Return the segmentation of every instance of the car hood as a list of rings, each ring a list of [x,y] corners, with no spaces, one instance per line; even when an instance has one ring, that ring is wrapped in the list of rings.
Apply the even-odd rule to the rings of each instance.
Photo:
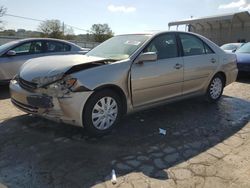
[[[105,59],[98,57],[89,56],[81,55],[62,55],[58,56],[50,56],[32,59],[28,61],[22,66],[19,74],[20,78],[21,78],[27,81],[36,83],[40,85],[46,84],[62,78],[65,74],[65,73],[69,71],[73,72],[72,68],[77,67],[78,67],[77,71],[81,70],[95,66],[99,66],[103,64],[104,64]]]
[[[250,54],[246,53],[236,53],[237,57],[237,63],[250,63]]]

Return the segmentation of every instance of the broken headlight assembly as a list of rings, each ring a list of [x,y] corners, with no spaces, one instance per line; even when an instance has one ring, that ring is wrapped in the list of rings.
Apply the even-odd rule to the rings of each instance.
[[[39,88],[40,92],[45,93],[48,95],[56,97],[63,97],[65,95],[69,94],[72,90],[76,84],[77,83],[77,79],[69,76],[64,77],[64,78],[42,86],[42,87]]]
[[[19,80],[19,75],[17,74],[11,79],[11,83],[17,83]]]
[[[63,79],[56,81],[53,83],[47,85],[46,88],[49,89],[64,90],[71,90],[75,84],[76,84],[77,80],[76,78],[66,77],[63,78]]]

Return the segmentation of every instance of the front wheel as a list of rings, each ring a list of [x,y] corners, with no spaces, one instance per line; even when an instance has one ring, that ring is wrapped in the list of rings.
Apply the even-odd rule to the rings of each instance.
[[[211,81],[208,87],[206,95],[208,101],[211,102],[215,102],[219,100],[223,92],[224,87],[225,83],[224,85],[224,80],[222,76],[218,74],[219,75],[215,75]]]
[[[83,124],[89,133],[93,135],[100,136],[105,134],[111,131],[115,126],[117,124],[121,117],[122,111],[121,112],[122,106],[121,100],[120,98],[116,93],[111,90],[102,90],[93,94],[86,104],[83,114]]]

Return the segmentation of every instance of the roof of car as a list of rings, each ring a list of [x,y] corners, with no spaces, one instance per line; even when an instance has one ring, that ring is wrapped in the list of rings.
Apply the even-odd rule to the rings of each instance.
[[[65,40],[56,39],[52,38],[26,38],[22,39],[18,39],[18,41],[24,41],[37,40],[50,40],[57,41],[61,41],[65,42]]]
[[[156,35],[164,33],[173,33],[171,32],[180,33],[193,33],[191,32],[182,31],[170,30],[167,30],[163,31],[151,31],[138,33],[134,33],[120,34],[115,36],[131,35]],[[194,32],[193,34],[195,34]]]
[[[160,31],[148,32],[138,33],[124,34],[118,35],[116,36],[131,35],[149,35],[153,37],[161,34],[168,33],[185,33],[195,35],[200,37],[202,36],[196,33],[183,31],[170,30],[166,30],[168,31]]]
[[[240,45],[244,43],[225,43],[227,44],[222,44],[225,45]]]
[[[71,42],[65,40],[52,38],[27,38],[23,39],[19,39],[15,41],[21,42],[25,42],[37,40],[46,40],[47,42],[47,40],[51,41],[55,41],[67,43],[72,45],[77,46],[77,45]]]

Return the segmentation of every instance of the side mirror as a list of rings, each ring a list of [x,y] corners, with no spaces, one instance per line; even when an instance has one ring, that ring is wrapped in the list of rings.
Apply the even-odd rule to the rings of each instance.
[[[234,53],[235,53],[237,49],[235,49],[231,51],[233,52]]]
[[[137,64],[144,63],[142,62],[149,61],[156,61],[157,59],[157,54],[154,52],[148,52],[140,54],[136,61]]]
[[[6,55],[9,56],[15,56],[16,54],[17,53],[13,50],[11,50],[7,52]]]

